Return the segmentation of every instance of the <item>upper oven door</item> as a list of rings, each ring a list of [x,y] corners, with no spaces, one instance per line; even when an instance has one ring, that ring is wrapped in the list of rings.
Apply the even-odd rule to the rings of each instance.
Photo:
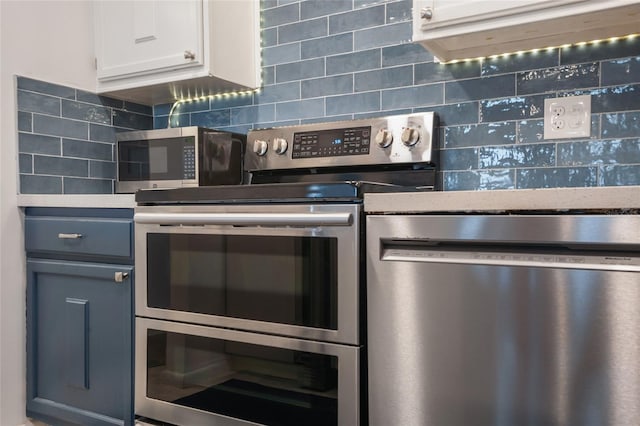
[[[323,205],[209,206],[149,206],[136,208],[136,315],[340,343],[359,345],[360,291],[359,260],[360,205]]]

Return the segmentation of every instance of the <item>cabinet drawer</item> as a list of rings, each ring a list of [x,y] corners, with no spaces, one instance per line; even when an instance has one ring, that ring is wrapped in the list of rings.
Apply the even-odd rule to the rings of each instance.
[[[132,220],[122,219],[80,218],[67,217],[63,218],[49,217],[25,217],[25,247],[27,252],[57,252],[65,254],[112,256],[131,258],[133,254],[132,245]]]

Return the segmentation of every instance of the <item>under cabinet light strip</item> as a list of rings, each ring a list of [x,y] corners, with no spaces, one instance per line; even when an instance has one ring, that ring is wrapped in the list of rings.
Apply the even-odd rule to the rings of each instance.
[[[551,51],[555,49],[562,49],[577,46],[596,45],[605,42],[613,43],[618,41],[631,40],[639,36],[640,34],[635,33],[624,36],[612,37],[605,39],[600,39],[588,41],[578,42],[571,44],[567,44],[556,46],[548,46],[550,47],[532,49],[524,51],[509,52],[505,53],[473,58],[455,59],[448,61],[442,61],[435,57],[434,56],[434,61],[444,65],[466,62],[481,61],[487,59],[495,59],[501,57],[506,57],[525,54],[523,53],[536,53],[542,51],[542,50]]]

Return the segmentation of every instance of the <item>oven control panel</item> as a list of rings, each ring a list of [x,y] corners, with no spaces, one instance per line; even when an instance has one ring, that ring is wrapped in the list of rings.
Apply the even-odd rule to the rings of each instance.
[[[353,155],[364,155],[369,153],[370,143],[371,127],[358,127],[342,129],[311,131],[294,133],[292,147],[292,159],[301,158],[326,157]]]
[[[382,165],[394,163],[431,163],[435,142],[434,138],[436,118],[433,112],[420,113],[347,121],[308,124],[275,128],[253,130],[248,133],[244,168],[248,171],[302,168],[314,168],[359,165]]]

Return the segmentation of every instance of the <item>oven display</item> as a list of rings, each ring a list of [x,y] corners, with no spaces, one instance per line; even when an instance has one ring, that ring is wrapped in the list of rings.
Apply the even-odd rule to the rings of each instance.
[[[371,126],[364,127],[348,128],[295,133],[293,138],[292,159],[301,158],[326,157],[340,156],[359,155],[369,154],[370,144]]]

